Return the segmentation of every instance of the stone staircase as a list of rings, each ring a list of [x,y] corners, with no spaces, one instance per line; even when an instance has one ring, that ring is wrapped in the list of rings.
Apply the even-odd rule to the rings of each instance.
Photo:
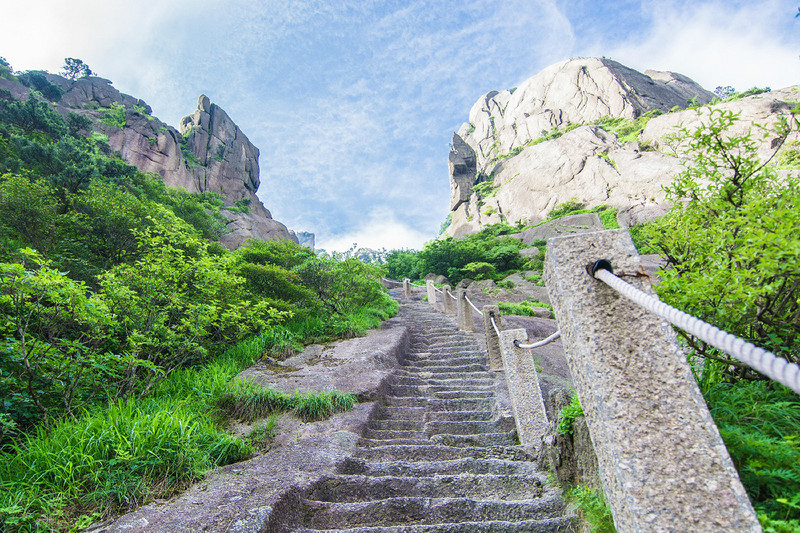
[[[452,318],[437,313],[427,304],[402,300],[399,318],[405,321],[411,336],[411,346],[403,365],[388,380],[384,394],[355,454],[341,465],[339,470],[304,492],[288,495],[276,505],[267,531],[275,533],[291,531],[307,533],[333,531],[352,533],[495,532],[548,532],[576,530],[576,519],[569,513],[559,491],[547,485],[545,475],[517,443],[514,419],[499,415],[495,400],[496,376],[488,370],[488,360],[471,335],[458,331]]]

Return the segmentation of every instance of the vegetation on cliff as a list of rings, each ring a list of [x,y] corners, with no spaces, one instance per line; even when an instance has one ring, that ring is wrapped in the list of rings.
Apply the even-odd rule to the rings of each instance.
[[[311,250],[289,242],[253,242],[232,253],[215,241],[225,231],[217,197],[166,188],[157,176],[145,174],[121,160],[80,114],[59,115],[48,102],[33,94],[23,102],[0,92],[0,428],[0,531],[77,530],[98,518],[136,507],[150,499],[169,495],[201,476],[208,468],[247,457],[253,451],[249,444],[225,434],[220,399],[237,392],[230,379],[264,354],[286,355],[311,342],[357,335],[394,313],[397,308],[379,282],[380,271],[355,259],[318,258]],[[352,398],[327,394],[289,397],[286,405],[308,420],[352,404]]]

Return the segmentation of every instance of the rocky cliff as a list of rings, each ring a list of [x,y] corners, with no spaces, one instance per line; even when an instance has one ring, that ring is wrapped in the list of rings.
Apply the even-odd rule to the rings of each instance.
[[[287,239],[297,242],[296,234],[274,219],[256,195],[260,182],[258,158],[259,151],[222,108],[214,104],[204,95],[200,96],[196,110],[180,122],[180,132],[151,115],[151,108],[144,101],[118,91],[106,78],[92,77],[70,80],[57,75],[46,74],[47,79],[64,93],[52,103],[60,113],[74,112],[91,118],[94,132],[107,136],[109,146],[120,154],[123,159],[143,171],[159,174],[168,187],[181,187],[192,193],[208,191],[220,194],[228,207],[246,205],[247,209],[222,210],[222,214],[229,220],[228,231],[220,240],[227,247],[236,248],[249,238],[268,240]],[[27,98],[28,89],[19,84],[1,79],[4,88],[19,98]]]
[[[500,222],[534,224],[543,220],[554,206],[574,198],[588,207],[604,204],[618,209],[620,222],[624,225],[654,218],[665,212],[667,205],[662,186],[669,184],[682,167],[669,138],[682,127],[697,127],[703,115],[695,109],[684,110],[687,106],[711,102],[713,95],[685,76],[669,72],[647,71],[643,74],[605,58],[580,58],[565,61],[549,67],[513,90],[491,92],[481,97],[471,109],[468,121],[454,135],[449,159],[452,221],[446,233],[458,237],[478,231],[484,226]],[[748,128],[754,123],[768,124],[777,120],[777,115],[791,107],[787,102],[797,99],[796,89],[788,88],[715,105],[741,114],[740,129]],[[647,122],[643,132],[632,142],[610,131],[608,117]],[[769,148],[768,138],[763,147]]]

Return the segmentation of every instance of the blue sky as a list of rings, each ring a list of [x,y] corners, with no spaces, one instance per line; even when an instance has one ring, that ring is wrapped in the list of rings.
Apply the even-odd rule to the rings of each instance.
[[[723,1],[473,0],[415,2],[272,0],[70,0],[0,0],[4,21],[0,39],[0,53],[18,70],[38,68],[58,72],[65,57],[78,57],[122,91],[146,100],[160,119],[176,126],[182,116],[192,113],[201,92],[226,110],[261,152],[261,187],[258,193],[275,218],[296,230],[316,232],[319,247],[344,250],[353,243],[373,247],[416,247],[436,236],[449,207],[447,156],[452,133],[466,119],[472,103],[489,90],[513,87],[552,63],[571,57],[606,55],[636,69],[672,70],[688,75],[711,90],[718,85],[782,87],[800,82],[800,19],[794,19],[800,0]]]

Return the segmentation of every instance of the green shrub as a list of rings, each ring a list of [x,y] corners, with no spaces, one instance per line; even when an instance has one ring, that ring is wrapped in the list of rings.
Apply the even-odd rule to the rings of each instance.
[[[756,139],[751,131],[738,135],[729,133],[738,116],[729,111],[711,109],[707,124],[694,131],[683,131],[681,143],[690,162],[666,192],[674,205],[663,218],[642,227],[637,237],[665,255],[669,266],[660,272],[661,282],[657,289],[663,301],[796,362],[800,362],[797,339],[800,334],[800,323],[796,319],[800,303],[800,237],[794,228],[800,226],[800,185],[796,176],[780,177],[758,157]],[[723,374],[732,377],[758,377],[742,364],[710,348],[702,342],[687,335],[690,348],[703,357],[722,362]],[[778,139],[777,148],[795,126],[784,118],[770,134]]]
[[[523,316],[536,316],[535,307],[550,309],[552,314],[552,305],[532,300],[527,300],[516,304],[518,303],[499,302],[498,304],[500,311],[504,314]]]
[[[585,416],[577,394],[573,394],[572,398],[569,405],[562,409],[559,415],[557,432],[560,434],[565,435],[573,433],[573,424],[575,419],[581,416]]]
[[[107,125],[120,129],[123,129],[127,123],[127,112],[125,106],[118,102],[112,102],[111,107],[106,110],[104,114],[100,119],[100,121]]]

